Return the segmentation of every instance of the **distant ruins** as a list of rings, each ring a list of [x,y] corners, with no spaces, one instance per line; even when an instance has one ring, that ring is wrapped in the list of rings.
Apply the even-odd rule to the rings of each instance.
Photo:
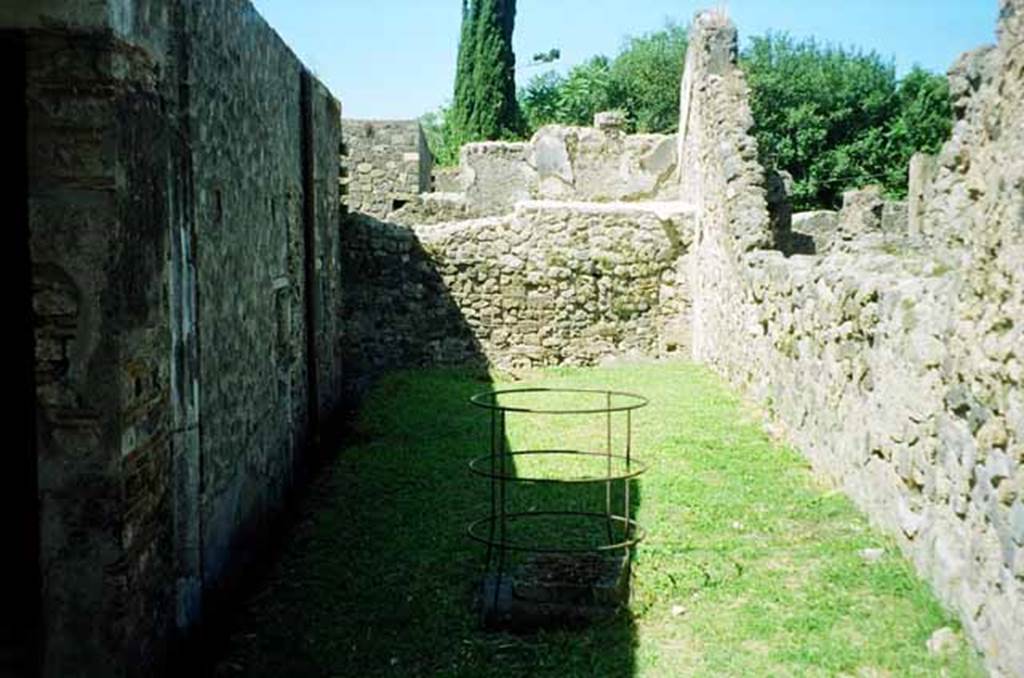
[[[527,142],[469,144],[457,174],[435,171],[416,122],[341,120],[340,107],[245,1],[100,0],[89,3],[16,2],[0,10],[0,47],[19,68],[7,87],[26,101],[22,250],[29,263],[17,297],[33,303],[24,357],[35,369],[21,383],[37,414],[21,422],[35,443],[2,488],[13,504],[4,524],[28,546],[16,564],[25,577],[4,583],[2,654],[46,674],[134,675],[156,671],[231,591],[307,467],[308,451],[329,429],[338,408],[391,368],[479,362],[505,368],[593,364],[626,356],[691,357],[705,363],[761,404],[823,476],[848,493],[874,522],[896,537],[921,574],[958,614],[993,675],[1024,676],[1024,117],[1024,0],[1000,0],[999,44],[963,56],[950,72],[957,122],[941,154],[912,161],[907,202],[889,202],[875,189],[848,192],[843,211],[790,215],[783,177],[768,176],[758,161],[746,84],[736,63],[737,33],[719,13],[700,14],[691,25],[678,135],[625,135],[616,116],[600,115],[593,128],[546,127]]]
[[[462,151],[458,193],[427,194],[387,216],[383,229],[357,215],[342,232],[342,257],[358,257],[358,280],[346,280],[345,289],[369,285],[395,290],[394,304],[362,304],[379,296],[361,293],[345,301],[345,364],[352,374],[400,365],[457,362],[476,352],[500,366],[591,364],[620,355],[667,356],[679,351],[709,365],[762,404],[821,475],[835,482],[881,527],[898,537],[906,552],[944,600],[959,611],[968,632],[995,675],[1024,675],[1024,124],[1024,1],[1003,0],[998,45],[963,56],[950,73],[957,119],[952,138],[937,157],[917,156],[910,168],[908,201],[890,203],[874,188],[847,193],[843,211],[790,215],[780,181],[759,166],[744,76],[737,66],[737,31],[716,14],[701,14],[693,23],[682,89],[679,137],[626,136],[616,129],[545,127],[529,142],[471,144]],[[430,307],[440,302],[459,310],[461,339],[429,332]],[[419,265],[411,269],[384,266],[396,242],[407,242]],[[374,340],[380,327],[426,341]],[[429,273],[434,285],[422,284],[417,271]]]

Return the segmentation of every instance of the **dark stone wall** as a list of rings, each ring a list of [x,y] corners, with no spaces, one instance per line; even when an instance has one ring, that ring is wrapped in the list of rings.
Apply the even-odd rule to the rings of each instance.
[[[10,257],[9,279],[11,283],[10,316],[14,321],[8,333],[8,343],[14,357],[11,384],[13,408],[7,434],[12,442],[8,444],[4,470],[0,477],[0,527],[10,548],[7,560],[7,576],[0,579],[0,599],[5,603],[0,609],[0,675],[25,675],[34,669],[36,651],[36,632],[39,622],[38,523],[35,427],[34,331],[32,325],[32,285],[29,258],[27,148],[22,146],[9,149],[6,189],[9,196],[8,206],[7,251]],[[25,99],[25,53],[23,36],[13,31],[0,31],[0,61],[7,66],[0,75],[0,89],[8,103],[0,114],[0,122],[12,139],[23,139],[27,132],[27,113]]]
[[[292,478],[294,457],[306,441],[297,434],[307,422],[303,262],[305,253],[303,211],[301,67],[285,44],[269,31],[252,30],[258,19],[251,7],[238,12],[236,2],[197,3],[188,18],[191,148],[193,174],[198,307],[200,452],[199,502],[204,588],[219,587],[234,559],[247,560],[274,505],[280,505]]]
[[[340,104],[321,83],[311,78],[310,103],[313,128],[312,163],[316,250],[315,266],[316,340],[318,401],[320,412],[329,414],[337,411],[342,397],[342,350],[342,324],[340,312],[342,302],[341,235],[339,225],[341,216],[339,155],[342,145],[342,131],[338,122],[341,116]],[[330,431],[333,422],[320,420],[317,424],[322,435]]]
[[[441,274],[430,252],[426,252],[414,229],[380,220],[365,214],[350,214],[343,220],[341,257],[344,294],[342,314],[346,398],[354,402],[363,396],[375,379],[392,370],[435,365],[486,365],[487,361],[477,337]]]
[[[165,155],[167,139],[155,61],[103,31],[64,32],[35,31],[27,38],[29,193],[37,385],[43,636],[43,662],[47,675],[117,674],[129,657],[149,653],[143,641],[156,619],[169,614],[170,593],[148,583],[174,579],[160,554],[172,552],[170,528],[160,517],[168,511],[165,482],[170,458],[167,367],[167,318],[163,284],[167,216]]]
[[[304,463],[305,451],[339,400],[340,352],[336,321],[340,284],[337,256],[339,105],[244,0],[126,0],[45,6],[26,0],[0,11],[0,21],[24,43],[27,114],[28,223],[31,257],[39,500],[42,674],[49,675],[138,675],[168,665],[170,647],[193,630],[253,559]]]

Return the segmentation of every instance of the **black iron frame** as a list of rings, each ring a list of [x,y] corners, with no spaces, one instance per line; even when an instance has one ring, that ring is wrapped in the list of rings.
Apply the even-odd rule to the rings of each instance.
[[[496,608],[506,566],[507,552],[512,551],[546,554],[579,554],[624,551],[627,558],[631,557],[632,548],[645,537],[645,531],[630,515],[630,482],[646,471],[648,467],[632,456],[632,412],[648,405],[648,400],[640,395],[619,391],[588,389],[549,388],[522,388],[483,392],[470,397],[470,403],[490,412],[490,452],[469,461],[470,472],[490,480],[490,514],[467,525],[468,537],[486,545],[485,573],[494,573],[495,583],[493,587],[494,603]],[[605,414],[605,452],[594,452],[566,449],[506,450],[507,415],[512,414],[565,416]],[[605,483],[605,512],[569,511],[539,511],[509,512],[506,485],[511,482],[571,484]],[[508,521],[550,516],[558,516],[605,521],[608,543],[592,547],[570,548],[541,544],[526,544],[510,542],[508,538]],[[606,458],[606,471],[603,475],[583,478],[521,477],[510,474],[509,465],[516,457],[529,455],[572,455]],[[517,407],[499,404],[499,398],[504,395],[539,394],[544,393],[603,395],[606,399],[603,407],[545,409],[541,407]],[[625,448],[622,454],[613,454],[613,414],[622,413],[625,418]],[[617,481],[623,484],[623,505],[621,514],[613,511],[613,486]],[[614,460],[620,460],[625,467],[622,473],[613,473]]]

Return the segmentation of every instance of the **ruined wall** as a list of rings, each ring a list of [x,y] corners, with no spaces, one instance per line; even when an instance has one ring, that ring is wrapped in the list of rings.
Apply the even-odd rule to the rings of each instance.
[[[25,1],[6,6],[0,18],[24,37],[27,60],[29,222],[33,283],[43,628],[42,671],[45,675],[118,675],[146,673],[166,663],[170,646],[200,619],[204,602],[238,569],[254,536],[277,510],[311,430],[311,408],[332,406],[340,344],[328,339],[338,295],[336,252],[338,112],[336,103],[309,78],[303,88],[303,67],[248,3],[235,0],[211,2],[128,0],[41,4]],[[307,299],[323,312],[310,314]]]
[[[599,125],[592,128],[551,125],[539,129],[529,142],[488,141],[466,144],[461,148],[459,168],[435,168],[418,121],[344,121],[343,188],[347,210],[402,223],[436,223],[447,220],[509,214],[517,202],[528,200],[553,200],[595,202],[616,202],[673,201],[676,196],[676,139],[675,135],[625,134],[618,119],[609,124],[599,115]]]
[[[505,213],[519,200],[540,199],[599,202],[669,200],[675,198],[676,144],[674,135],[641,134],[628,136],[618,129],[556,126],[541,127],[529,142],[483,142],[464,146],[461,153],[459,181],[467,199],[481,216]]]
[[[776,248],[788,254],[821,254],[838,251],[854,251],[879,247],[890,250],[920,247],[922,241],[910,230],[908,206],[906,201],[886,199],[879,186],[869,186],[861,189],[846,191],[843,195],[843,208],[839,211],[821,210],[792,214],[789,223],[784,226],[784,232],[774,234]]]
[[[358,212],[381,218],[421,193],[431,191],[433,158],[418,120],[405,120],[393,121],[345,119],[343,123],[343,140],[342,166],[343,203],[349,212]]]
[[[896,209],[893,228],[877,227],[886,210],[871,193],[852,196],[845,214],[838,217],[839,243],[817,256],[791,256],[764,249],[773,239],[750,123],[743,77],[735,66],[735,31],[721,16],[701,15],[692,30],[683,92],[682,187],[700,208],[692,266],[694,353],[764,404],[820,473],[836,482],[880,525],[893,533],[942,598],[959,611],[966,629],[996,675],[1024,675],[1024,389],[1021,356],[1024,309],[1024,203],[1020,121],[1023,4],[1018,0],[1003,0],[999,48],[982,53],[987,65],[967,69],[969,90],[960,101],[954,135],[934,165],[935,173],[911,191],[910,225],[904,227]]]
[[[347,223],[342,247],[344,267],[354,271],[346,280],[345,310],[346,366],[348,373],[370,374],[390,367],[457,363],[480,357],[500,367],[594,364],[604,358],[626,355],[662,355],[686,350],[688,343],[686,316],[687,295],[682,275],[692,229],[692,214],[677,202],[648,205],[538,202],[521,202],[511,215],[408,228],[367,219]]]

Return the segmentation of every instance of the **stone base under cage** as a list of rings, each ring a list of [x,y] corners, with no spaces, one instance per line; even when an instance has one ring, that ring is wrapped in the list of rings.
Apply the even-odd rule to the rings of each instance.
[[[527,561],[499,578],[496,573],[488,573],[483,580],[480,599],[484,626],[493,629],[526,632],[542,628],[563,627],[579,627],[611,617],[629,601],[630,559],[628,555],[570,554],[541,554],[531,556]]]

